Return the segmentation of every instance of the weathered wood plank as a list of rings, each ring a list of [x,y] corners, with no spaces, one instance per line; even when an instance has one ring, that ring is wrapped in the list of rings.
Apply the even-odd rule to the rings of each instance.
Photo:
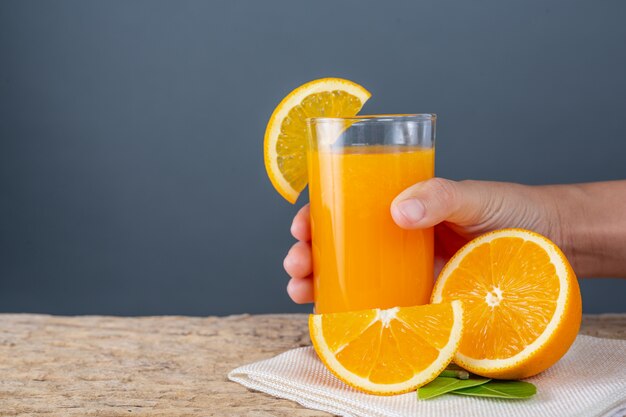
[[[131,318],[96,316],[66,317],[24,314],[2,314],[0,318],[0,416],[7,416],[184,416],[298,416],[317,417],[329,414],[305,409],[290,401],[274,399],[266,395],[250,391],[225,379],[228,371],[242,364],[270,357],[288,349],[309,344],[305,315],[244,315],[200,318],[175,316]],[[585,316],[581,332],[597,336],[626,339],[626,314],[617,315]]]

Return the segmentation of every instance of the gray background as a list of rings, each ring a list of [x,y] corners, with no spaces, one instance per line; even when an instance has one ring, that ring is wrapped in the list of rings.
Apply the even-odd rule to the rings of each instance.
[[[0,310],[19,312],[137,314],[212,314],[308,311],[309,307],[292,305],[286,294],[282,259],[292,240],[289,234],[290,219],[306,198],[293,207],[281,199],[267,180],[262,161],[262,133],[272,109],[285,94],[303,82],[325,76],[343,76],[365,85],[374,94],[364,113],[435,112],[439,114],[437,173],[444,177],[505,180],[536,184],[626,178],[626,1],[467,1],[337,2],[251,1],[0,1]],[[583,280],[585,312],[625,311],[626,280]]]

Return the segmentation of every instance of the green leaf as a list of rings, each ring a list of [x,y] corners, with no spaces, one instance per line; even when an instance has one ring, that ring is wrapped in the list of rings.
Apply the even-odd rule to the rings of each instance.
[[[470,376],[468,372],[464,370],[456,370],[444,369],[439,375],[439,377],[444,377],[455,378],[465,380],[469,379],[469,375]]]
[[[536,393],[536,386],[530,383],[522,381],[490,381],[490,382],[476,386],[455,390],[451,394],[484,397],[496,398],[515,399],[523,399],[533,397]]]
[[[460,389],[468,389],[471,387],[475,387],[487,383],[491,379],[475,377],[473,376],[468,379],[461,380],[461,379],[445,377],[438,377],[434,380],[418,389],[417,394],[418,399],[427,399],[432,398]]]

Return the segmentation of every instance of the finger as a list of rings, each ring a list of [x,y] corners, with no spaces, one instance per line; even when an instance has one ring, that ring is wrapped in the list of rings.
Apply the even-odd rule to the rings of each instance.
[[[293,301],[300,304],[313,302],[314,300],[313,280],[311,276],[297,279],[293,278],[288,282],[287,289],[288,294]]]
[[[433,267],[434,267],[433,273],[434,271],[434,280],[436,281],[438,278],[441,271],[447,262],[447,259],[439,256],[435,255]]]
[[[307,242],[298,241],[292,246],[284,260],[283,265],[286,272],[293,278],[304,278],[312,273],[312,264],[311,247]]]
[[[391,214],[395,222],[401,227],[408,229],[431,227],[443,221],[461,225],[474,223],[479,221],[487,203],[488,191],[484,182],[469,181],[457,182],[440,178],[434,178],[416,184],[406,189],[395,198],[391,206]]]
[[[310,205],[308,204],[301,208],[294,218],[291,228],[291,232],[293,236],[297,239],[301,241],[307,241],[311,240],[310,210]]]

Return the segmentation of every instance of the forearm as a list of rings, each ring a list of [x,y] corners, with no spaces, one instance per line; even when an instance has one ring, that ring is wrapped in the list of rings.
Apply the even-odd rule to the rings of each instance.
[[[551,203],[555,219],[555,239],[561,247],[572,264],[576,273],[580,277],[626,277],[626,181],[610,181],[604,182],[538,187]]]

